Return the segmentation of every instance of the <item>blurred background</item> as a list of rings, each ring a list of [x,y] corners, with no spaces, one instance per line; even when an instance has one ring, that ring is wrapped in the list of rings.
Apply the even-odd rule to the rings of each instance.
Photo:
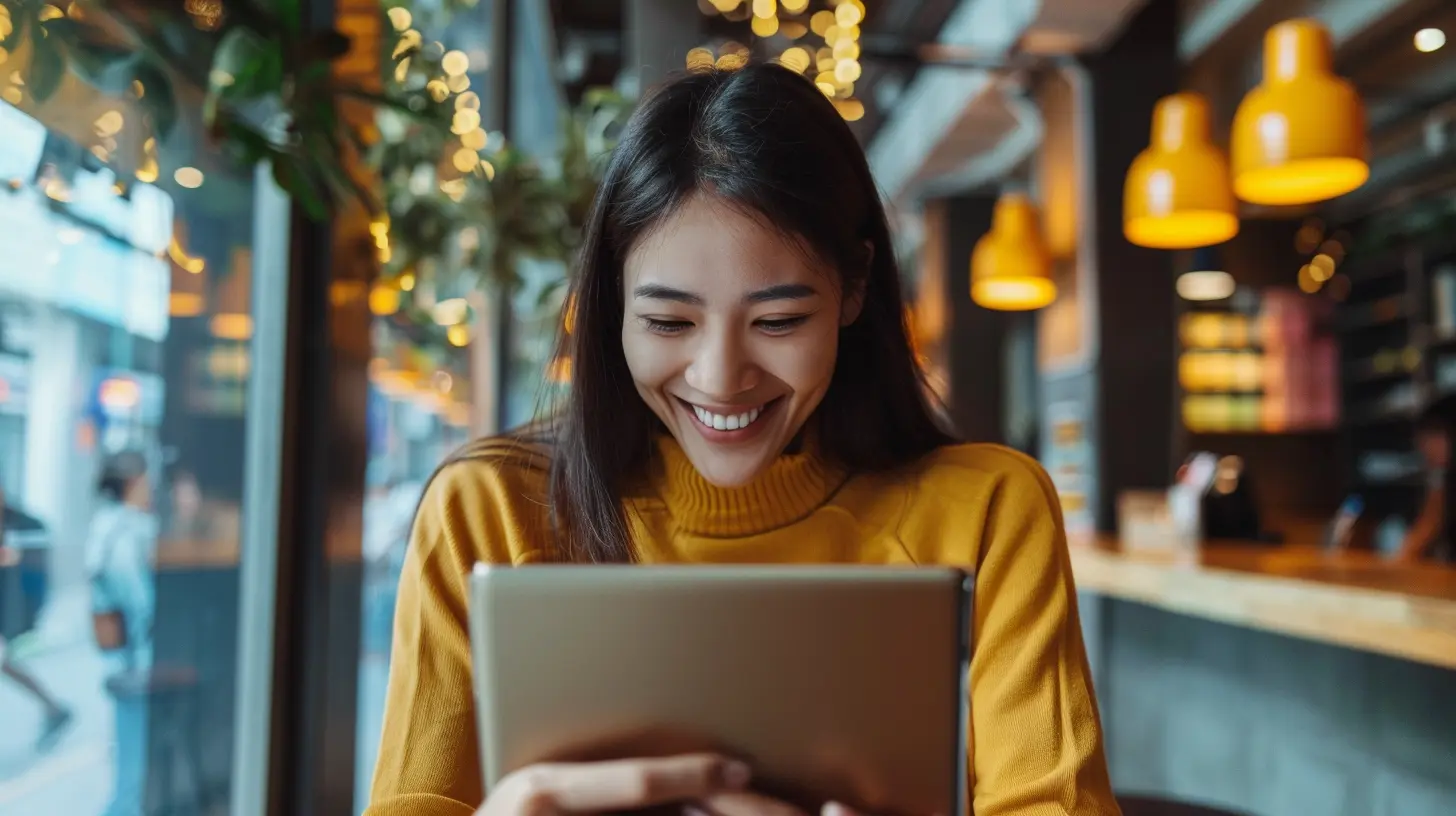
[[[0,0],[0,638],[0,814],[106,814],[115,790],[140,785],[145,814],[359,813],[378,741],[397,579],[414,508],[433,469],[462,442],[531,420],[571,384],[571,361],[554,355],[570,264],[605,155],[637,98],[676,71],[775,60],[816,81],[863,143],[891,214],[921,361],[964,436],[1028,451],[1049,469],[1062,500],[1114,781],[1132,813],[1184,813],[1173,802],[1256,816],[1433,816],[1456,813],[1456,586],[1442,510],[1453,421],[1441,398],[1456,391],[1456,44],[1456,3],[1433,0]],[[148,672],[131,683],[96,648],[88,583],[109,543],[98,520],[120,506],[147,547]],[[121,453],[142,457],[121,498],[98,495],[98,475]]]

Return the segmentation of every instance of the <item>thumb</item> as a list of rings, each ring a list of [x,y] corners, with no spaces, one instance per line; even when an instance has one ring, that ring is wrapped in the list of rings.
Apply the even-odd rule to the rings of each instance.
[[[836,802],[830,802],[825,804],[821,810],[821,816],[865,816],[857,811],[843,804]]]

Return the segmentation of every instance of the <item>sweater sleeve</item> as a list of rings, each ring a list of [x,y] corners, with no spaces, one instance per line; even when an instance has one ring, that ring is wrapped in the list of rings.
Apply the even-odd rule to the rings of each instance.
[[[516,563],[532,557],[528,545],[539,532],[535,504],[524,498],[522,486],[490,462],[467,462],[450,466],[437,475],[423,497],[411,535],[399,585],[389,680],[380,745],[366,816],[470,816],[484,799],[480,773],[467,618],[467,575],[475,562]]]
[[[987,498],[975,583],[973,649],[970,672],[971,780],[976,816],[1115,816],[1120,812],[1112,793],[1101,741],[1101,728],[1077,612],[1075,590],[1059,503],[1048,475],[1031,459],[1009,451],[997,450],[999,479]]]

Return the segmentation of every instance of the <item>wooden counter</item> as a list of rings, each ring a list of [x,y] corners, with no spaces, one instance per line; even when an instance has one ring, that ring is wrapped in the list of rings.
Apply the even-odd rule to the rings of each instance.
[[[239,565],[239,545],[235,539],[219,540],[204,540],[168,538],[159,542],[155,558],[155,566],[158,571],[174,571],[196,569],[236,569]]]
[[[1384,563],[1369,553],[1328,554],[1314,548],[1212,544],[1184,553],[1123,552],[1114,539],[1072,545],[1072,559],[1077,589],[1145,604],[1172,612],[1396,657],[1456,670],[1456,569],[1434,565],[1407,566]]]

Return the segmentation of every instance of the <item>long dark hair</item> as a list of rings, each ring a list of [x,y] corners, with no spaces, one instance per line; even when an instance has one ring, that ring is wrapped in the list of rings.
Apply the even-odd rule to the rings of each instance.
[[[137,451],[127,450],[109,455],[103,462],[97,481],[97,493],[105,499],[116,502],[125,502],[127,492],[137,480],[145,477],[147,473],[147,462],[145,456]]]
[[[733,71],[697,70],[665,84],[644,100],[628,121],[606,169],[587,224],[570,295],[575,311],[572,330],[561,334],[559,351],[572,360],[573,382],[558,414],[516,438],[550,443],[550,503],[557,557],[582,562],[622,562],[634,559],[622,496],[645,471],[660,422],[636,392],[621,344],[624,308],[622,268],[630,248],[695,193],[704,192],[751,212],[802,241],[821,260],[839,272],[844,291],[863,291],[864,305],[856,321],[841,330],[838,357],[829,388],[813,418],[823,453],[856,472],[904,466],[954,439],[938,420],[908,338],[900,281],[885,213],[863,151],[839,113],[812,82],[780,66],[765,64]]]

